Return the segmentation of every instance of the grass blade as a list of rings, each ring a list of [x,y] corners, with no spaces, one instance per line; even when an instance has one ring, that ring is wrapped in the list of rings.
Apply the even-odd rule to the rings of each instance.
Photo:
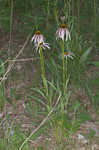
[[[46,97],[42,91],[37,88],[30,88],[33,90],[40,94],[40,95],[46,99]]]
[[[80,63],[82,63],[86,61],[88,57],[88,56],[90,53],[92,49],[92,47],[89,47],[82,55],[80,59]]]
[[[40,99],[34,96],[29,96],[40,103],[45,106],[47,105]]]
[[[93,61],[92,64],[93,64],[97,67],[99,67],[99,61]]]

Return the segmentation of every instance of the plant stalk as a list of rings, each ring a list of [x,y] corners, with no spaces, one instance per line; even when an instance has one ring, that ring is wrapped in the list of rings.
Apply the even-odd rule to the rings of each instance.
[[[65,77],[65,67],[64,54],[64,41],[62,39],[62,63],[63,67],[62,65],[63,69],[63,94],[65,94],[65,80],[66,82]]]
[[[43,51],[41,45],[40,48],[40,54],[41,68],[41,74],[44,87],[46,95],[47,96],[48,96],[48,92],[47,83],[45,76],[45,72],[44,61]]]

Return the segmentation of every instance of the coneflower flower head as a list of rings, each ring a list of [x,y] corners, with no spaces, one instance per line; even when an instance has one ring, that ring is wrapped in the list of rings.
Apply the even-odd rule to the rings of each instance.
[[[74,53],[71,52],[67,50],[64,50],[64,57],[68,57],[72,59],[73,59],[74,55],[75,57]]]
[[[49,44],[50,43],[45,43],[44,38],[44,37],[39,30],[37,31],[36,32],[32,38],[31,41],[33,42],[36,49],[36,51],[40,50],[40,48],[46,49],[44,48],[46,48],[50,49]]]
[[[70,33],[67,27],[66,28],[66,24],[61,24],[61,27],[57,30],[56,35],[56,39],[60,38],[64,41],[65,39],[67,42],[68,39],[71,40]]]
[[[40,48],[44,49],[45,51],[46,48],[50,49],[49,43],[41,42],[42,43],[37,44],[39,43],[35,43],[34,45],[36,49],[37,52],[39,50],[40,53]]]
[[[35,43],[33,44],[37,43],[40,43],[44,42],[44,37],[39,30],[37,31],[36,32],[32,38],[31,41]]]

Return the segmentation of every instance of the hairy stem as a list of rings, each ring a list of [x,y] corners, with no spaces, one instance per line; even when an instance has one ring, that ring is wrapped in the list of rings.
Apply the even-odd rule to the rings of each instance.
[[[43,82],[44,88],[45,88],[46,96],[48,96],[48,92],[47,83],[45,76],[45,70],[44,63],[44,59],[42,47],[40,47],[40,53],[41,67],[41,74]]]

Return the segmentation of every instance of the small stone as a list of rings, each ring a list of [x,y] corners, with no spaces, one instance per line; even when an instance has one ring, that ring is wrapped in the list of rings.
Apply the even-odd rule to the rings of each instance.
[[[99,148],[97,144],[93,144],[92,146],[92,150],[98,150],[98,148]]]
[[[78,135],[78,141],[79,139],[81,143],[84,144],[88,143],[88,142],[83,135],[79,134]]]

